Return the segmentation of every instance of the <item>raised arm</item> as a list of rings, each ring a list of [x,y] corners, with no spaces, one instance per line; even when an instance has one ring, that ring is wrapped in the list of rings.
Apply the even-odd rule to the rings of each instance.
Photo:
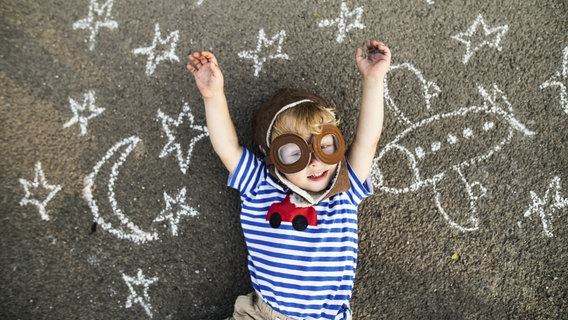
[[[211,52],[204,51],[192,53],[188,58],[189,62],[186,67],[193,75],[197,86],[202,96],[205,107],[207,125],[212,146],[226,168],[232,173],[236,168],[242,154],[242,149],[239,143],[235,128],[230,115],[224,91],[224,79],[215,57]]]
[[[384,85],[383,81],[389,67],[391,55],[389,48],[384,44],[375,40],[371,40],[367,45],[367,57],[365,57],[362,48],[357,48],[356,53],[356,63],[362,76],[362,94],[358,121],[354,140],[347,155],[348,160],[356,175],[362,181],[367,179],[381,134],[382,130],[384,114],[384,99],[383,95]]]

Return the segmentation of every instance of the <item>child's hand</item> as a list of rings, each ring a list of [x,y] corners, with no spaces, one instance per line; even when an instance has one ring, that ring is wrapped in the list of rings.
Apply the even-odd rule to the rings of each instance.
[[[364,53],[362,48],[357,48],[356,53],[356,63],[361,74],[365,78],[379,80],[383,79],[387,72],[390,64],[391,54],[389,48],[384,43],[373,40],[367,43],[367,58],[364,57]]]
[[[215,57],[211,52],[204,51],[202,52],[197,52],[193,53],[188,56],[189,62],[186,67],[193,74],[197,86],[204,99],[209,98],[217,94],[223,94],[224,79]]]

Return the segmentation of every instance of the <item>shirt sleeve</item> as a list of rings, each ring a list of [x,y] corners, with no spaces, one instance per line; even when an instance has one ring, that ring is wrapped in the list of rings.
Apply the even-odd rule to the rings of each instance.
[[[351,187],[349,191],[349,195],[353,203],[358,206],[363,200],[373,194],[374,190],[371,178],[368,178],[364,181],[360,181],[353,170],[348,161],[347,165]]]
[[[246,195],[255,189],[256,185],[264,179],[266,178],[266,167],[263,161],[255,156],[250,150],[244,148],[238,164],[234,172],[229,175],[227,185],[239,191],[241,195]]]

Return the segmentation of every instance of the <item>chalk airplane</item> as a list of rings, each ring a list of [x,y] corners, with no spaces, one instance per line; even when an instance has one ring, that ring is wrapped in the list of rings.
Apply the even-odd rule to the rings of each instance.
[[[514,117],[512,107],[504,93],[494,84],[488,89],[478,84],[478,90],[484,101],[482,106],[463,107],[451,112],[438,114],[413,123],[398,107],[388,92],[388,84],[385,78],[385,102],[397,119],[407,127],[383,148],[373,162],[372,175],[375,185],[384,192],[396,194],[415,192],[428,188],[433,191],[436,207],[450,225],[462,231],[476,231],[479,227],[479,220],[477,216],[477,200],[486,195],[487,189],[478,181],[468,181],[464,174],[464,169],[488,159],[510,142],[515,131],[531,137],[535,134]],[[388,74],[398,70],[406,70],[415,75],[423,90],[422,94],[428,110],[430,107],[430,99],[437,96],[441,90],[434,83],[426,81],[420,71],[410,64],[392,66]],[[449,201],[460,191],[470,200],[465,219],[455,220],[456,213],[446,209],[442,202]],[[395,180],[389,175],[389,171],[397,170],[405,163],[409,170],[405,180]],[[467,123],[464,127],[456,128],[458,123]],[[465,189],[460,190],[455,188],[461,184]],[[443,197],[442,190],[449,190]]]

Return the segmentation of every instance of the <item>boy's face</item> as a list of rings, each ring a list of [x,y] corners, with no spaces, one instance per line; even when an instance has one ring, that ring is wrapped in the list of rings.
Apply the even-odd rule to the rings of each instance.
[[[293,173],[284,174],[289,181],[295,185],[307,191],[314,192],[318,192],[324,190],[329,184],[335,175],[338,164],[328,164],[323,162],[317,157],[315,153],[311,153],[311,156],[309,162],[303,170]],[[304,136],[305,142],[310,142],[311,136]],[[325,144],[325,141],[321,142]]]
[[[330,165],[324,163],[318,160],[314,154],[308,166],[304,169],[302,171],[290,174],[285,174],[285,177],[293,184],[307,191],[314,192],[318,192],[324,190],[329,184],[331,180],[335,175],[338,164]]]

